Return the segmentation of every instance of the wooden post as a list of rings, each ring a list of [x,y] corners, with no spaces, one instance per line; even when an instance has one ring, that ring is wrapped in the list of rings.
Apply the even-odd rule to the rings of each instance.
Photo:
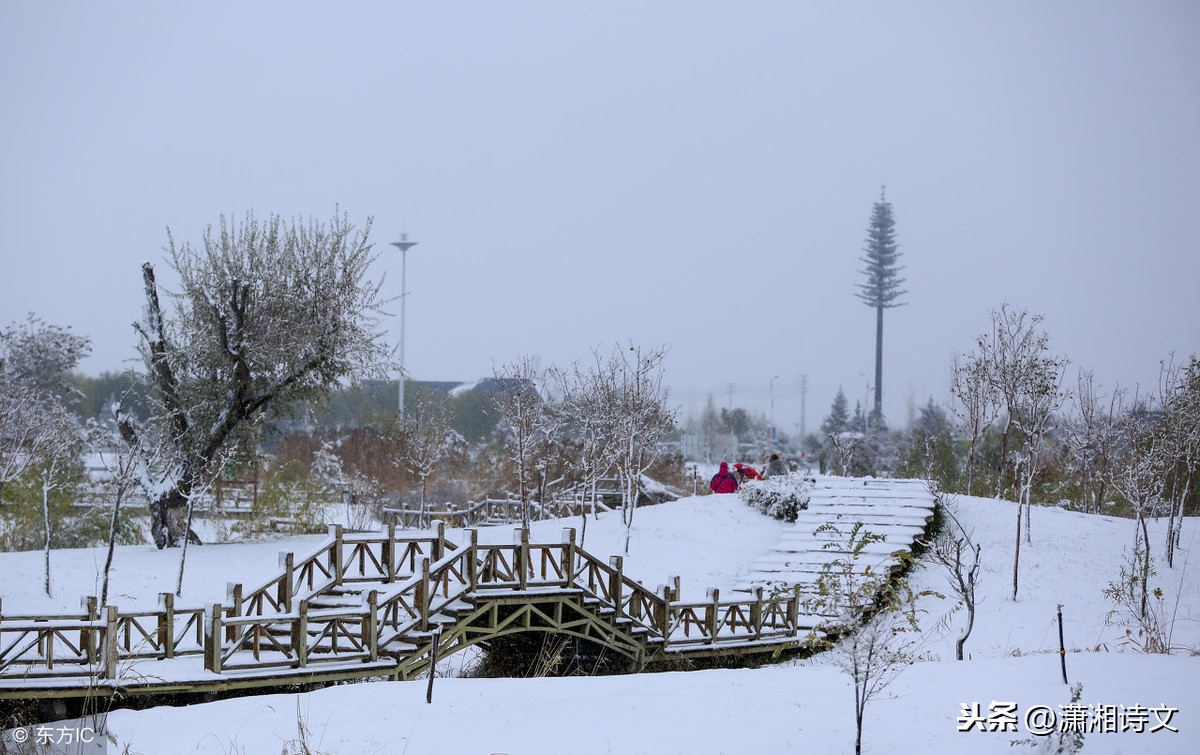
[[[206,613],[205,619],[206,629],[204,640],[205,648],[206,669],[217,674],[221,673],[223,647],[222,614],[223,609],[220,604],[212,604]]]
[[[331,569],[333,573],[334,584],[341,585],[343,577],[343,529],[341,524],[334,524],[330,526],[330,532],[334,541],[329,555]]]
[[[370,590],[367,597],[367,612],[363,622],[363,643],[369,654],[369,660],[373,662],[378,660],[378,591]]]
[[[434,525],[435,535],[432,545],[432,552],[431,557],[433,562],[440,561],[445,552],[445,522],[440,520]]]
[[[105,610],[106,614],[105,621],[104,664],[104,679],[117,679],[118,645],[117,629],[118,617],[118,609],[114,606],[107,606]]]
[[[277,600],[280,606],[280,612],[290,613],[294,594],[294,554],[290,552],[280,552],[280,562],[283,572],[278,588]]]
[[[719,624],[719,588],[709,588],[707,592],[711,600],[710,605],[706,606],[705,614],[705,621],[708,634],[708,643],[715,643]]]
[[[515,530],[516,538],[518,545],[516,562],[517,576],[518,581],[517,590],[527,590],[528,582],[529,556],[529,530],[525,528]]]
[[[478,529],[470,529],[465,531],[468,536],[468,547],[469,551],[466,557],[466,568],[467,572],[466,577],[468,592],[475,592],[478,586]]]
[[[563,551],[563,559],[562,568],[567,588],[571,587],[574,583],[575,577],[576,543],[576,529],[568,527],[563,529],[563,540],[565,544]]]
[[[799,622],[798,618],[799,614],[800,598],[800,585],[793,586],[792,594],[787,603],[787,617],[791,630],[792,635],[795,636],[799,634]]]
[[[169,592],[159,593],[159,612],[158,641],[164,658],[173,658],[175,649],[174,626],[175,621],[174,610],[174,594]]]
[[[385,570],[385,574],[384,583],[391,583],[395,581],[396,571],[395,554],[396,556],[395,537],[395,521],[388,523],[384,529],[383,533],[385,537],[382,552],[383,565]]]
[[[669,586],[661,587],[662,603],[659,614],[656,618],[656,625],[663,639],[662,648],[665,652],[669,645],[670,635],[670,623],[672,592]]]
[[[750,611],[750,621],[753,628],[755,639],[757,640],[761,639],[762,629],[762,604],[763,588],[760,586],[754,589],[755,602],[751,604]]]
[[[243,616],[243,588],[241,583],[227,583],[227,599],[231,606],[231,616],[238,617]]]
[[[292,641],[293,649],[296,655],[296,661],[299,668],[307,667],[308,609],[308,599],[303,599],[299,601],[298,616],[293,624]]]
[[[94,629],[90,628],[80,632],[80,642],[85,650],[89,665],[94,665],[97,661],[98,648],[97,643],[98,634]],[[95,621],[99,619],[98,599],[94,596],[86,596],[84,600],[87,621]]]
[[[610,576],[609,593],[615,609],[613,614],[614,620],[622,618],[623,614],[622,596],[623,582],[623,556],[610,556],[610,565],[614,571]]]
[[[430,584],[429,566],[430,562],[428,558],[422,558],[421,567],[421,577],[417,587],[417,593],[416,597],[419,616],[418,630],[422,632],[428,631],[429,626]]]

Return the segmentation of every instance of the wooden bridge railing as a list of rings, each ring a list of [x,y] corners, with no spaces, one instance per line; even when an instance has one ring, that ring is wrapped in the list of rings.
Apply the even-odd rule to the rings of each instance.
[[[456,622],[456,610],[505,595],[508,600],[572,591],[582,600],[580,607],[648,646],[649,651],[705,649],[802,640],[799,592],[764,597],[761,588],[745,599],[723,601],[715,589],[703,603],[680,603],[678,582],[652,591],[624,573],[623,557],[615,556],[606,562],[577,547],[574,528],[565,529],[560,543],[530,543],[528,530],[517,529],[512,544],[479,544],[478,530],[468,530],[462,547],[446,541],[441,523],[430,535],[399,538],[393,526],[378,534],[345,534],[340,527],[331,528],[330,540],[299,561],[293,554],[283,554],[281,574],[245,595],[240,585],[230,585],[228,604],[176,609],[173,595],[162,594],[158,611],[123,612],[90,599],[80,616],[0,616],[0,679],[16,677],[85,676],[113,681],[124,675],[123,665],[141,659],[165,659],[203,654],[204,669],[217,674],[232,670],[298,668],[380,661],[382,657],[427,652],[434,628]],[[311,601],[336,589],[359,585],[362,600],[335,607],[314,607]]]
[[[340,525],[332,525],[329,530],[330,540],[298,562],[291,552],[280,553],[281,574],[247,594],[242,595],[240,586],[232,586],[230,590],[231,615],[259,615],[290,612],[295,601],[347,583],[362,582],[391,582],[412,576],[421,557],[439,558],[446,549],[458,547],[444,539],[444,523],[439,522],[431,536],[398,537],[395,524],[385,525],[379,534],[345,534]]]
[[[424,510],[403,506],[383,508],[384,513],[390,516],[393,523],[403,528],[423,528],[432,526],[439,520],[454,528],[467,528],[495,522],[521,522],[523,502],[509,498],[486,498],[478,502],[469,501],[461,506],[451,503],[440,506],[426,506]],[[530,517],[534,520],[578,516],[588,513],[611,511],[611,507],[598,499],[568,491],[542,502],[534,501],[529,502]],[[608,494],[614,491],[602,490],[597,494]]]

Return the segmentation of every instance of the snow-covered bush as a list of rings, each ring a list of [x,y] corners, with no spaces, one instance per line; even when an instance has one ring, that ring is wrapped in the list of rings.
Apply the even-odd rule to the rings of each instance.
[[[789,522],[795,522],[800,510],[807,508],[813,483],[809,479],[791,475],[760,480],[748,480],[738,488],[738,493],[745,503],[774,518]]]

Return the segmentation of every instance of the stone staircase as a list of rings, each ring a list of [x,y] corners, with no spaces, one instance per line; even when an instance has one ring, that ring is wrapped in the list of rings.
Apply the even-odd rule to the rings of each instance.
[[[856,566],[877,572],[899,568],[898,552],[911,552],[917,539],[923,536],[934,515],[935,497],[923,480],[827,477],[814,477],[809,501],[792,527],[784,531],[778,544],[765,556],[755,561],[750,572],[735,589],[742,591],[798,590],[802,599],[814,595],[818,578],[830,563],[853,557],[846,549],[846,541],[855,524],[861,522],[861,530],[883,538],[859,549]]]

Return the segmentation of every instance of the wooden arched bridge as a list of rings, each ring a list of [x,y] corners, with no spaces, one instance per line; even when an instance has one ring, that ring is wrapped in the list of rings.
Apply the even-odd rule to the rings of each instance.
[[[130,613],[89,600],[87,610],[77,616],[11,616],[0,611],[0,699],[214,691],[374,677],[410,679],[429,669],[432,661],[481,642],[516,633],[550,632],[594,642],[624,658],[634,671],[681,658],[758,653],[800,648],[823,617],[804,612],[805,594],[824,561],[837,556],[813,536],[813,522],[857,516],[872,530],[887,526],[887,548],[876,553],[882,563],[910,546],[932,516],[933,496],[908,483],[821,477],[795,530],[786,531],[778,552],[760,562],[750,580],[729,598],[712,589],[704,602],[680,602],[678,582],[651,590],[625,573],[623,558],[599,559],[577,546],[574,529],[565,529],[559,543],[530,543],[528,530],[516,530],[511,545],[480,544],[477,530],[465,530],[461,544],[447,540],[442,524],[416,537],[390,526],[377,534],[346,533],[332,526],[328,541],[303,558],[283,553],[279,573],[253,590],[232,585],[225,603],[193,608],[175,607],[172,594],[162,594],[158,611]]]

